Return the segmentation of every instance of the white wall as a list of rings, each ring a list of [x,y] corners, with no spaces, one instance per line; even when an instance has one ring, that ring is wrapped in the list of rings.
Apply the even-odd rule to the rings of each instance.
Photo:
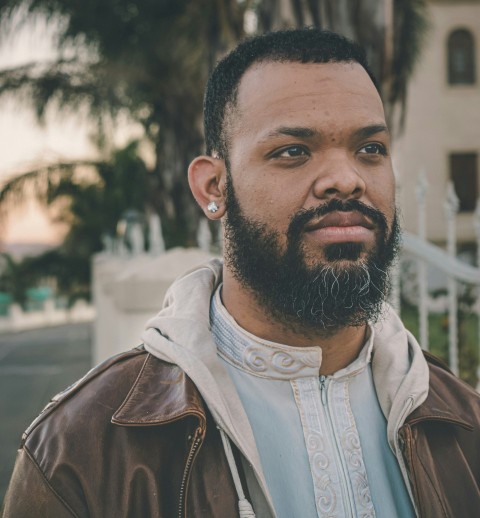
[[[93,294],[97,317],[95,321],[94,332],[93,359],[94,365],[115,354],[131,349],[141,343],[140,337],[145,327],[146,322],[160,311],[166,291],[175,279],[190,269],[211,259],[213,255],[194,248],[187,249],[175,248],[155,257],[144,254],[120,257],[104,253],[97,254],[93,261]]]

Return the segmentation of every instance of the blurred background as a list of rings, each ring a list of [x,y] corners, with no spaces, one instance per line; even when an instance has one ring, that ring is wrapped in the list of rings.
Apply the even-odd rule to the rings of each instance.
[[[466,381],[476,387],[479,379],[480,251],[479,156],[480,150],[480,0],[101,0],[0,0],[0,369],[0,495],[3,499],[22,432],[54,394],[82,376],[89,368],[110,355],[137,345],[145,321],[159,310],[167,286],[183,271],[222,250],[219,228],[207,222],[189,192],[186,173],[189,162],[203,151],[202,102],[205,82],[215,62],[245,36],[276,29],[314,25],[339,32],[363,44],[380,85],[394,141],[394,161],[399,203],[405,234],[402,253],[393,282],[391,301],[422,345],[444,359]]]

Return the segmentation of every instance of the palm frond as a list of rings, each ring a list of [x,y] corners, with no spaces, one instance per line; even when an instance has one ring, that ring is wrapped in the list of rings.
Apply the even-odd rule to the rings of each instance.
[[[0,71],[0,96],[8,95],[24,103],[28,102],[34,109],[39,120],[43,119],[47,107],[52,104],[68,113],[77,112],[80,107],[85,107],[93,115],[97,116],[101,112],[108,111],[112,113],[120,106],[125,104],[118,96],[118,85],[114,84],[112,71],[99,62],[81,62],[75,59],[65,60],[61,59],[57,61],[45,63],[33,63]]]
[[[37,168],[12,176],[4,182],[0,190],[0,220],[4,219],[7,211],[23,203],[30,196],[32,196],[43,204],[49,204],[57,197],[62,196],[62,190],[58,187],[63,186],[67,183],[72,183],[75,172],[80,168],[85,167],[90,167],[97,168],[101,162],[88,160],[80,161],[62,162],[42,167]]]

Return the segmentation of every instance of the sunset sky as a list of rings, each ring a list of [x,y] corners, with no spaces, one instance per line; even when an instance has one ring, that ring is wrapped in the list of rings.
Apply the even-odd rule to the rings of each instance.
[[[40,163],[46,163],[61,159],[84,158],[93,155],[94,151],[88,140],[88,128],[86,122],[74,118],[62,119],[54,115],[50,116],[46,126],[40,127],[35,120],[33,113],[19,101],[0,99],[0,146],[2,159],[0,163],[0,182],[18,172],[26,171]],[[55,57],[50,39],[44,25],[40,23],[34,27],[29,26],[18,32],[12,37],[3,38],[0,42],[0,69],[6,68],[39,60],[47,60]],[[13,242],[54,242],[59,240],[59,230],[51,225],[44,211],[31,201],[10,211],[6,225],[1,230],[0,241]]]

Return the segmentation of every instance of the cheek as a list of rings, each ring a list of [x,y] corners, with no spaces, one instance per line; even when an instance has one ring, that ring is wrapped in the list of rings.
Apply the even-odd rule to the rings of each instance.
[[[290,186],[286,186],[278,179],[270,177],[259,172],[257,175],[252,175],[251,179],[245,175],[240,182],[235,182],[235,191],[245,216],[264,223],[281,231],[287,228],[292,215],[301,208],[301,203],[299,208],[296,203],[298,196],[294,189]]]
[[[391,223],[395,210],[395,183],[393,174],[390,174],[382,179],[376,179],[370,182],[368,190],[369,197],[374,207],[382,211],[386,217],[388,222]]]
[[[291,222],[291,218],[302,208],[301,204],[296,203],[297,198],[295,194],[292,190],[287,188],[281,189],[276,188],[276,185],[269,189],[261,190],[257,190],[252,208],[251,217],[263,222],[273,229],[279,232],[280,234],[285,235]]]
[[[395,182],[392,174],[392,179],[390,183],[389,182],[389,187],[386,193],[385,194],[385,198],[387,206],[386,211],[387,209],[387,217],[393,219],[395,213],[396,207],[395,192]]]

